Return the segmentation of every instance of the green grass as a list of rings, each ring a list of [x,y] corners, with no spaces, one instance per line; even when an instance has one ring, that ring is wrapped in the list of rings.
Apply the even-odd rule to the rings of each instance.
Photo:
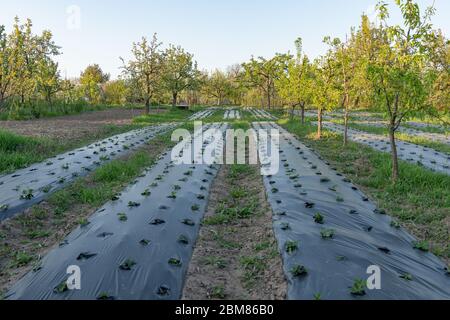
[[[211,297],[215,299],[224,299],[226,298],[226,294],[225,289],[223,285],[217,285],[212,288]]]
[[[403,123],[402,126],[406,128],[412,129],[429,133],[436,133],[441,134],[450,135],[450,128],[445,129],[431,126],[427,126],[421,127],[410,125],[406,123]]]
[[[203,109],[202,107],[195,107],[188,109],[190,110],[185,109],[181,109],[173,107],[165,107],[163,108],[157,107],[161,110],[155,112],[148,115],[142,115],[137,117],[133,119],[133,123],[140,124],[149,124],[169,122],[179,122],[186,121],[188,117],[189,117]]]
[[[262,255],[256,255],[254,256],[244,256],[240,258],[240,263],[245,271],[244,276],[244,282],[249,288],[258,277],[267,267],[266,262],[266,258]]]
[[[344,149],[342,145],[342,135],[325,130],[321,140],[316,140],[316,127],[309,125],[302,126],[297,118],[293,120],[283,119],[279,123],[290,131],[298,136],[300,140],[315,150],[334,167],[344,174],[363,189],[366,194],[375,199],[379,207],[384,209],[394,217],[420,240],[427,240],[430,244],[430,250],[436,254],[446,259],[450,259],[450,233],[448,227],[448,221],[450,217],[450,197],[448,197],[448,187],[450,183],[450,176],[430,171],[413,164],[402,161],[399,164],[400,180],[394,185],[391,180],[391,160],[389,154],[376,151],[368,146],[352,142]]]
[[[97,132],[90,134],[81,139],[66,140],[45,138],[38,138],[19,135],[5,130],[0,130],[0,174],[12,172],[18,169],[26,167],[34,163],[39,162],[56,155],[107,137],[142,127],[139,125],[130,125],[122,126],[106,125]]]
[[[226,268],[227,264],[228,264],[226,260],[220,257],[214,256],[208,256],[203,259],[203,263],[206,265],[209,265],[219,269],[223,269]]]
[[[57,152],[59,148],[58,144],[51,140],[42,138],[33,138],[22,136],[8,132],[8,131],[0,130],[0,173],[12,171],[26,166],[43,159],[48,155],[49,156]]]

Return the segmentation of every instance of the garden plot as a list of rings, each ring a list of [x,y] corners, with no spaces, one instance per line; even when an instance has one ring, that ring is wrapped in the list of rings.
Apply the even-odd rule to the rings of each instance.
[[[195,120],[199,120],[210,117],[211,115],[215,113],[216,109],[214,108],[210,108],[206,110],[204,110],[200,112],[195,113],[195,114],[188,118],[189,121]]]
[[[438,152],[433,149],[398,140],[396,141],[397,147],[398,157],[403,160],[423,166],[434,171],[450,174],[450,156],[440,152]],[[390,143],[388,138],[382,135],[373,134],[358,130],[349,128],[348,131],[348,136],[350,140],[368,145],[377,150],[384,152],[390,152]],[[343,133],[343,126],[334,123],[324,122],[324,126],[328,129],[339,133]]]
[[[224,119],[239,119],[241,118],[240,113],[238,110],[227,110],[224,115]]]
[[[426,132],[419,130],[412,129],[405,127],[400,126],[397,130],[401,132],[412,136],[422,137],[431,141],[442,143],[450,145],[450,136],[448,136],[444,134],[440,134],[436,133]],[[359,124],[368,125],[376,127],[387,128],[387,124],[385,123],[376,122],[370,121],[358,121],[353,123]]]
[[[56,156],[45,161],[0,177],[0,221],[11,217],[29,207],[43,200],[50,194],[66,185],[79,177],[87,174],[91,171],[112,159],[116,158],[138,148],[145,142],[174,127],[174,124],[163,124],[136,130],[114,136],[78,149]]]
[[[308,117],[317,118],[317,113],[309,111],[305,111],[305,117]],[[323,119],[327,120],[331,120],[334,118],[330,115],[324,114],[322,116]],[[296,109],[295,114],[299,116],[301,115],[301,111]]]
[[[441,129],[441,130],[445,130],[447,128],[441,125],[418,122],[410,121],[408,122],[405,123],[407,124],[414,127],[421,128],[428,128],[426,127]]]
[[[255,118],[259,119],[263,119],[276,120],[277,118],[268,112],[264,110],[249,108],[249,110]]]
[[[363,112],[351,112],[353,113],[349,113],[349,117],[352,118],[357,119],[360,121],[375,121],[377,120],[382,121],[382,119],[378,113],[374,114]],[[322,114],[322,118],[325,120],[343,119],[344,118],[344,114],[343,113],[335,112],[328,112]],[[317,118],[317,112],[315,111],[306,111],[304,116],[308,117]],[[299,110],[295,110],[295,114],[299,116],[301,115],[301,111]]]
[[[211,183],[217,173],[219,165],[194,164],[175,165],[169,153],[164,153],[152,168],[148,168],[140,178],[102,207],[89,219],[89,223],[76,229],[57,247],[44,257],[39,265],[16,284],[5,297],[9,299],[124,299],[180,299],[186,272],[206,206]],[[66,269],[72,265],[80,266],[81,272],[81,290],[68,290],[66,283],[68,276]],[[183,150],[175,157],[180,157],[189,151],[187,142],[180,142],[178,150]],[[224,142],[220,140],[214,150],[216,156],[221,154]],[[213,127],[218,128],[224,133],[227,124],[213,124],[204,128]],[[215,140],[208,138],[202,146],[207,146]],[[197,159],[201,156],[201,150],[193,156]]]
[[[262,128],[266,129],[275,128],[280,130],[280,170],[276,175],[264,177],[264,182],[270,203],[274,212],[274,230],[284,262],[284,271],[288,281],[288,299],[294,299],[439,299],[450,299],[450,278],[443,262],[427,251],[426,244],[419,242],[404,230],[382,210],[378,209],[370,200],[347,179],[332,168],[318,156],[286,131],[273,123],[260,123],[253,123],[255,129]],[[370,290],[366,287],[367,269],[371,266],[378,266],[381,271],[381,289]],[[259,145],[260,158],[267,157],[271,150],[263,145]]]

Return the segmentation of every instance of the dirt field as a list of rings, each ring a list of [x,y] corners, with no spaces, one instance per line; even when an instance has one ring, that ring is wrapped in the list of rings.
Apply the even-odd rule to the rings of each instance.
[[[58,117],[23,121],[0,121],[0,128],[9,130],[16,133],[29,136],[54,138],[59,139],[78,139],[96,132],[106,125],[126,125],[131,124],[133,118],[142,114],[144,110],[132,109],[120,109],[112,109],[100,111],[88,112],[76,115]]]

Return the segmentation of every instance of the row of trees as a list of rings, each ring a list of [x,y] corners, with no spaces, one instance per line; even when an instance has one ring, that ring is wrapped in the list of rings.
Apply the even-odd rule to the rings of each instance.
[[[217,90],[212,89],[219,73],[200,72],[192,54],[178,46],[170,45],[164,50],[155,34],[150,42],[145,38],[132,46],[132,59],[128,61],[122,60],[122,73],[118,80],[110,80],[110,75],[102,70],[98,64],[89,65],[76,79],[63,79],[55,58],[61,54],[60,48],[54,43],[51,31],[44,31],[38,35],[33,33],[31,19],[22,24],[16,17],[11,33],[7,34],[4,26],[0,26],[0,111],[32,109],[35,104],[44,103],[50,108],[55,104],[75,104],[79,103],[96,104],[114,104],[143,103],[149,111],[151,104],[171,103],[175,106],[183,93],[183,99],[192,102],[199,103],[213,99],[217,94]],[[220,95],[217,99],[221,104],[226,95]],[[206,82],[211,85],[206,89]]]
[[[10,34],[6,34],[4,26],[0,26],[0,106],[4,105],[7,100],[12,97],[17,97],[23,103],[32,98],[39,96],[50,102],[53,96],[63,84],[59,80],[60,77],[58,68],[58,64],[54,62],[53,57],[60,54],[60,48],[56,46],[52,39],[52,35],[50,31],[45,31],[38,35],[32,34],[32,24],[30,20],[21,25],[16,17],[12,32]]]
[[[450,49],[449,42],[440,31],[433,29],[430,20],[435,11],[433,7],[426,8],[423,13],[413,0],[395,0],[403,16],[403,25],[390,25],[388,5],[380,1],[377,6],[379,23],[374,25],[363,15],[360,27],[352,29],[348,38],[344,40],[327,37],[323,40],[329,47],[327,53],[310,64],[297,60],[296,66],[311,76],[302,81],[306,84],[296,90],[301,100],[316,106],[318,113],[318,138],[321,134],[322,122],[322,111],[340,108],[344,109],[344,144],[347,143],[348,116],[351,111],[360,107],[369,107],[385,113],[387,117],[392,156],[392,176],[395,181],[398,177],[398,161],[395,134],[404,119],[415,112],[419,111],[438,116],[443,112],[449,113]],[[299,73],[294,66],[291,73],[288,66],[287,75],[280,77],[294,77]],[[281,86],[286,91],[285,80]],[[293,88],[288,83],[286,88]]]

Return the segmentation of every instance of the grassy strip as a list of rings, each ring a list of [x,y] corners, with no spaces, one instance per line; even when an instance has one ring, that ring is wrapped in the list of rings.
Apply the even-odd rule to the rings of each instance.
[[[450,176],[443,174],[435,173],[404,161],[400,161],[400,174],[401,180],[395,185],[390,181],[391,163],[389,154],[376,151],[367,146],[350,141],[345,149],[342,145],[342,135],[325,130],[322,140],[316,140],[316,127],[309,125],[301,126],[298,118],[293,120],[284,119],[280,120],[280,124],[293,133],[302,141],[318,152],[335,167],[359,185],[364,192],[376,201],[379,207],[386,209],[389,214],[395,217],[414,235],[421,240],[429,242],[431,250],[437,255],[448,261],[450,260],[450,232],[449,228],[450,214],[450,197],[448,197],[448,187],[450,183]]]
[[[142,127],[142,125],[127,125],[123,126],[107,125],[100,128],[97,132],[89,134],[81,139],[67,140],[44,138],[38,138],[19,135],[5,130],[0,130],[0,174],[12,172],[18,169],[26,167],[34,163],[39,162],[56,155],[108,137]]]
[[[402,126],[406,128],[412,129],[429,133],[435,133],[447,135],[450,135],[450,131],[445,129],[432,126],[425,126],[421,127],[412,125],[405,123],[403,123]]]
[[[46,201],[29,209],[24,213],[12,219],[7,220],[0,223],[0,295],[19,278],[39,263],[39,259],[55,245],[63,240],[67,234],[79,225],[82,226],[88,223],[88,218],[96,209],[109,200],[142,173],[144,169],[152,165],[158,156],[172,144],[169,133],[147,142],[145,147],[130,155],[123,158],[114,160],[93,172],[89,176],[79,179],[66,188],[56,192]]]
[[[396,138],[400,140],[415,144],[434,149],[441,152],[445,153],[450,154],[450,145],[438,142],[432,141],[424,137],[411,135],[398,131],[396,134]],[[363,131],[380,135],[388,136],[388,132],[387,128],[383,127],[379,127],[361,124],[349,123],[349,128],[357,129]]]

